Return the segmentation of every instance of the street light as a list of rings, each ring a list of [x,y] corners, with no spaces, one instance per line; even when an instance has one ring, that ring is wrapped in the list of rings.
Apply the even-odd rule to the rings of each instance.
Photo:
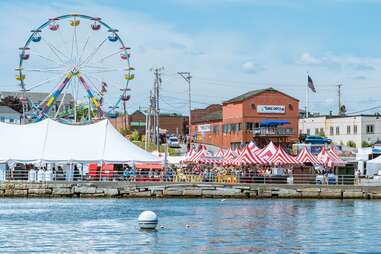
[[[192,76],[191,76],[190,72],[177,72],[178,76],[179,75],[187,82],[188,86],[188,101],[189,109],[188,132],[189,138],[187,139],[188,145],[188,150],[190,149],[191,143],[191,80]]]

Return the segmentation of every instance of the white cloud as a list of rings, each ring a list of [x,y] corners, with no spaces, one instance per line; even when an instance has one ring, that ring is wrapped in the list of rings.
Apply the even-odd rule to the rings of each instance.
[[[241,66],[243,71],[247,73],[256,73],[265,70],[265,67],[261,65],[256,63],[256,62],[252,60],[248,60],[248,61],[243,62]]]
[[[322,63],[323,62],[319,59],[311,55],[310,53],[306,52],[301,55],[297,62],[298,64],[311,65],[317,65]]]

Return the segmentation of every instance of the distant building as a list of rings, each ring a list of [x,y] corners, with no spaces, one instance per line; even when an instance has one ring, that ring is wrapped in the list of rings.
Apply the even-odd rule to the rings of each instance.
[[[222,105],[212,105],[204,109],[192,110],[192,137],[195,141],[220,146],[225,148],[238,146],[253,141],[260,145],[264,145],[271,141],[283,144],[297,142],[298,136],[299,100],[273,88],[266,88],[268,89],[254,90],[233,98],[222,103]]]
[[[0,106],[0,122],[15,124],[20,124],[21,117],[22,115],[18,112],[7,106]]]
[[[179,114],[171,113],[161,113],[159,119],[160,129],[167,130],[169,135],[170,134],[178,136],[183,136],[187,133],[188,129],[188,116],[184,116]],[[146,116],[144,112],[138,110],[133,113],[127,116],[126,122],[128,127],[131,130],[137,130],[141,134],[145,134],[146,128]],[[124,124],[125,119],[123,115],[117,117],[110,120],[113,125],[118,129],[124,128],[125,122]]]
[[[62,93],[58,98],[58,99],[55,103],[50,112],[50,114],[54,114],[57,110],[63,98],[64,98],[63,104],[60,112],[63,111],[69,111],[73,109],[74,105],[74,100],[73,96],[69,93],[68,93],[64,96]],[[44,101],[50,94],[51,93],[41,92],[26,92],[27,97],[35,104],[37,105]],[[23,96],[23,92],[19,91],[0,91],[0,98],[2,98],[10,96],[20,98]]]
[[[299,120],[300,132],[301,134],[310,135],[319,135],[329,137],[335,144],[347,145],[349,141],[354,142],[357,147],[362,147],[363,143],[371,144],[381,140],[381,116],[377,115],[364,115],[342,116],[336,116],[330,115],[328,116],[320,116],[305,118]]]

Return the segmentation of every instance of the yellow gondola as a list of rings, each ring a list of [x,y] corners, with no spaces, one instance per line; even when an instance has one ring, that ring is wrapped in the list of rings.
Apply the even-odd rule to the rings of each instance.
[[[125,74],[125,80],[131,80],[135,79],[135,74]]]
[[[80,22],[80,20],[70,20],[70,25],[76,27],[74,26],[79,26]]]
[[[21,81],[23,81],[25,79],[25,75],[16,75],[16,80]]]

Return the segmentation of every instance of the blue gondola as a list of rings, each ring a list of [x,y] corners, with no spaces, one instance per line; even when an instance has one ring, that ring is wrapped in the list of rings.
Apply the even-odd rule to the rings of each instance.
[[[118,40],[118,36],[115,34],[110,35],[108,36],[108,40],[112,42],[116,42]]]
[[[42,37],[40,37],[42,36],[38,34],[34,34],[31,39],[32,39],[33,42],[40,42]]]

